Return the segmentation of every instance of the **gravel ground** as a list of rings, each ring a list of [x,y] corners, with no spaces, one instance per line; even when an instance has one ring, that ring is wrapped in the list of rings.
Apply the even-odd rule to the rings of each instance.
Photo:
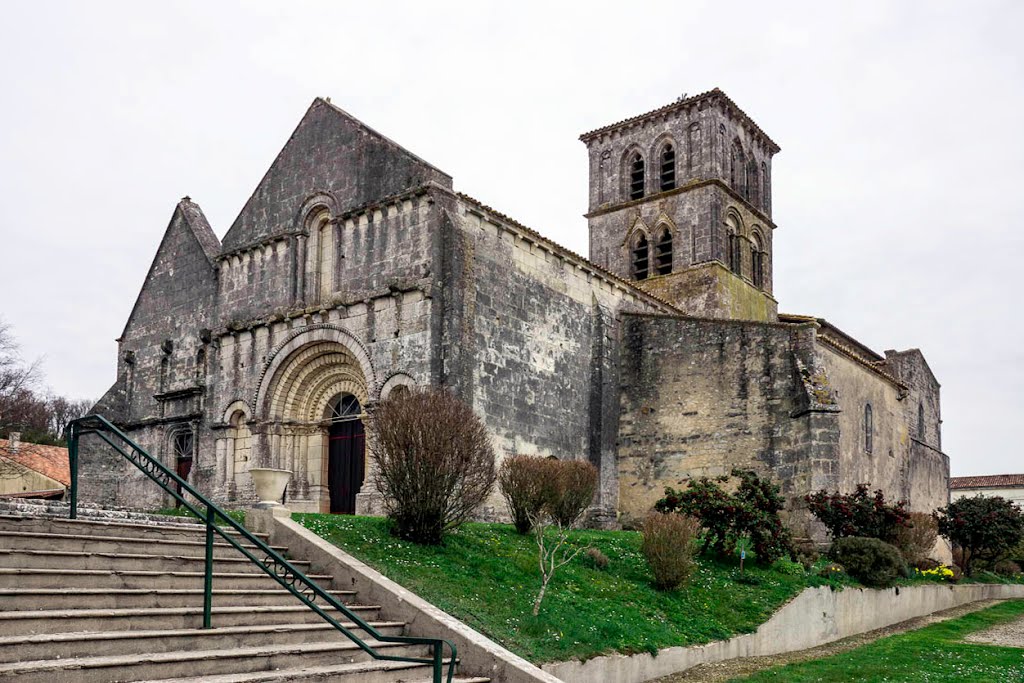
[[[958,617],[996,604],[1000,601],[980,601],[907,621],[807,650],[762,657],[735,659],[712,664],[701,665],[682,672],[658,679],[650,683],[721,683],[736,677],[748,675],[776,666],[826,657],[848,651],[887,636],[921,628],[930,624]],[[1010,626],[1015,628],[1014,634],[1006,637],[1015,638],[1016,646],[1024,647],[1024,619],[976,635],[1007,631]]]
[[[1024,648],[1024,617],[1014,621],[995,626],[989,629],[970,634],[964,639],[969,642],[1011,647]]]

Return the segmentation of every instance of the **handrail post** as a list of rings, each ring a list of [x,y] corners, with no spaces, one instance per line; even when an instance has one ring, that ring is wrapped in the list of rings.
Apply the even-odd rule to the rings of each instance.
[[[214,539],[213,516],[214,514],[212,504],[207,504],[206,513],[205,563],[204,590],[203,628],[207,629],[211,628],[212,616],[212,592],[213,570],[213,543]]]
[[[434,646],[433,679],[433,683],[442,683],[443,663],[442,665],[443,655],[443,642],[437,642]]]
[[[67,438],[70,476],[69,507],[69,519],[77,519],[78,477],[78,444],[79,440],[78,427],[76,423],[69,424]]]

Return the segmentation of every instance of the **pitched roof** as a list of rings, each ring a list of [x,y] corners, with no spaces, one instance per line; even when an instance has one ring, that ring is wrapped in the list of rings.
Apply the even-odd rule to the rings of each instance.
[[[20,442],[16,451],[10,450],[10,440],[0,439],[0,456],[23,466],[67,486],[70,485],[70,472],[67,448],[63,447]]]
[[[720,89],[716,87],[709,91],[677,101],[648,112],[622,120],[582,134],[579,139],[584,142],[588,142],[595,137],[619,128],[628,127],[653,117],[671,113],[688,108],[704,100],[719,101],[723,103],[757,135],[761,137],[774,153],[780,152],[780,148],[763,130]]]
[[[961,477],[951,477],[949,481],[949,489],[956,489],[990,488],[1003,487],[1024,487],[1024,474],[1001,474],[999,475],[967,476]]]
[[[190,197],[186,196],[181,200],[177,206],[200,244],[208,260],[213,263],[221,249],[220,241],[216,236],[202,210]]]

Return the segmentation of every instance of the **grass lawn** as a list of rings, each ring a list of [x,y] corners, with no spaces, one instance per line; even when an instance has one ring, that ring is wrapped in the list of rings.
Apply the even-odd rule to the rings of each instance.
[[[747,582],[739,582],[738,564],[701,559],[698,571],[687,588],[667,593],[655,591],[639,548],[639,533],[616,531],[578,531],[573,537],[578,544],[597,547],[611,560],[605,571],[589,568],[581,555],[555,575],[537,619],[530,614],[540,583],[536,546],[532,536],[518,536],[509,524],[469,524],[450,536],[443,547],[422,547],[391,537],[386,519],[335,515],[294,514],[296,521],[527,659],[535,663],[592,657],[601,653],[654,651],[663,647],[704,643],[751,631],[805,587],[829,583],[792,563],[778,563],[775,569],[747,568]]]
[[[1024,649],[959,642],[969,633],[1024,616],[1024,600],[1013,600],[952,620],[932,625],[922,629],[888,637],[845,653],[818,660],[772,668],[738,680],[751,682],[782,681],[789,683],[832,681],[856,681],[862,683],[927,683],[946,682],[1007,683],[1024,681]]]

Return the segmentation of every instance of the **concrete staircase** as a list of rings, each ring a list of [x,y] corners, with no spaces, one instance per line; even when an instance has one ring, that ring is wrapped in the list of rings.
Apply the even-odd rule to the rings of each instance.
[[[0,680],[21,683],[109,683],[115,681],[174,681],[178,683],[214,683],[328,681],[347,683],[430,683],[430,666],[373,660],[224,541],[214,544],[213,628],[203,630],[204,527],[195,524],[127,515],[119,519],[65,519],[0,507]],[[356,591],[335,589],[330,576],[311,577],[385,635],[405,635],[407,624],[385,619],[378,606],[353,604]],[[429,657],[429,648],[373,641],[364,631],[356,633],[379,652],[398,656]],[[458,683],[486,683],[491,679],[457,676]],[[299,569],[308,574],[308,562],[289,558]],[[415,634],[440,638],[444,634]]]

